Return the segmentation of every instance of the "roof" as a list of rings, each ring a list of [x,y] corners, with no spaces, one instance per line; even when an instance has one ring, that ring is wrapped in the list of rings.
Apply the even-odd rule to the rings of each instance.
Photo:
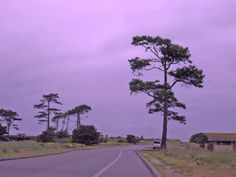
[[[208,141],[236,141],[236,133],[203,133],[208,137]]]

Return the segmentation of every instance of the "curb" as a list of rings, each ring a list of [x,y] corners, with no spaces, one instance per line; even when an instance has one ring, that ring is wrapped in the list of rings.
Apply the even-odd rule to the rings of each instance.
[[[162,177],[160,173],[145,159],[144,158],[138,151],[135,151],[136,153],[139,157],[148,170],[149,170],[153,177]]]
[[[32,158],[41,157],[55,155],[63,154],[75,151],[82,150],[80,149],[74,149],[72,150],[65,151],[63,152],[59,152],[46,154],[38,155],[29,156],[19,157],[7,158],[3,158],[1,159],[0,157],[0,161],[5,161],[16,160],[25,159]]]

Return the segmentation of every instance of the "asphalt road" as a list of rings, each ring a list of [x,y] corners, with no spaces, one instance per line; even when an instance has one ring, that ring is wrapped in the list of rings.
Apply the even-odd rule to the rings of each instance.
[[[4,161],[0,161],[0,177],[151,177],[151,174],[142,162],[134,151],[143,147],[137,146],[131,146],[133,147],[111,148],[107,149],[89,150],[82,150],[56,155],[16,160]]]

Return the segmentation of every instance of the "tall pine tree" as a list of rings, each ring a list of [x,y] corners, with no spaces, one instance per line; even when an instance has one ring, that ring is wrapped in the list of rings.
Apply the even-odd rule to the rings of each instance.
[[[192,85],[199,88],[203,88],[203,80],[204,78],[203,71],[192,65],[192,61],[190,59],[190,53],[188,48],[173,43],[168,39],[164,39],[159,36],[154,37],[150,36],[135,36],[133,38],[132,45],[136,46],[140,46],[144,48],[146,52],[150,53],[150,57],[146,58],[135,57],[129,61],[131,66],[132,71],[138,76],[142,76],[142,71],[154,71],[159,72],[157,79],[153,81],[145,81],[138,79],[133,79],[130,83],[130,89],[132,93],[144,93],[151,97],[151,101],[146,104],[149,109],[149,113],[153,113],[160,112],[163,114],[163,126],[161,148],[166,150],[167,132],[168,120],[175,120],[183,123],[187,122],[185,116],[181,115],[177,112],[175,108],[179,108],[186,109],[186,106],[177,99],[173,91],[173,87],[178,83],[181,83],[187,85]]]

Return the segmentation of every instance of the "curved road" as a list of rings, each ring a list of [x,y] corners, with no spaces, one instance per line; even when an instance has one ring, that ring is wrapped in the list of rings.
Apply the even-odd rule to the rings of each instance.
[[[41,157],[32,158],[17,160],[4,161],[0,161],[0,177],[152,177],[151,173],[147,169],[134,151],[143,147],[139,146],[130,146],[132,147],[112,148],[107,149],[87,150],[80,150],[62,154],[57,155],[53,155]]]

